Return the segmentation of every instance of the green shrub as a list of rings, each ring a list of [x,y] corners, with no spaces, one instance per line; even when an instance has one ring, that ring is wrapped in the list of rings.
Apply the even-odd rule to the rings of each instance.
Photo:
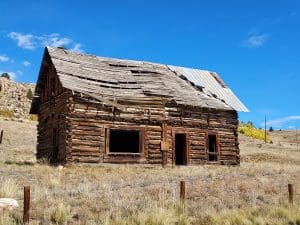
[[[36,115],[30,115],[29,119],[32,121],[38,121],[38,116]]]
[[[67,221],[70,214],[70,209],[63,204],[62,203],[57,206],[57,207],[53,209],[50,216],[51,222],[52,222],[57,225],[63,225],[67,224]]]

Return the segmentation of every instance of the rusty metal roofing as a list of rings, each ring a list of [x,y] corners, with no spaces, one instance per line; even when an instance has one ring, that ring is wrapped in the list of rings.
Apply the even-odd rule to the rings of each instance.
[[[218,75],[217,73],[208,71],[188,68],[168,65],[170,66],[167,66],[179,76],[184,77],[193,84],[197,86],[202,89],[204,93],[211,97],[214,97],[223,101],[227,104],[233,108],[238,111],[245,112],[250,112],[247,108],[224,82]]]

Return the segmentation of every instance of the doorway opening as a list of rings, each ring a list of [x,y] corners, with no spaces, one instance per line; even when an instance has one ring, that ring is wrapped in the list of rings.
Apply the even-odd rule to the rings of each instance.
[[[175,134],[175,164],[178,165],[185,165],[187,164],[186,149],[186,135],[182,133],[177,133],[179,134]]]
[[[218,160],[217,153],[217,139],[216,135],[214,135],[210,134],[209,136],[208,134],[208,153],[209,161],[216,161]]]

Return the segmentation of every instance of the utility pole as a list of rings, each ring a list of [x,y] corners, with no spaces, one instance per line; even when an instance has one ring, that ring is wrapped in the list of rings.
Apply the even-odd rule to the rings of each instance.
[[[298,149],[298,133],[297,135],[298,131],[296,126],[296,139],[297,151]]]
[[[266,114],[265,117],[265,143],[267,143],[267,123]]]

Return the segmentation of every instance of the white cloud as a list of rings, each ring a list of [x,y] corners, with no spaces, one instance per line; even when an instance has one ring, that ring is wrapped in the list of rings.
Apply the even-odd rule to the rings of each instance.
[[[10,32],[8,35],[8,37],[16,41],[18,46],[22,48],[31,50],[35,49],[37,44],[36,43],[34,39],[36,38],[31,34],[24,34],[16,32]]]
[[[24,66],[27,67],[31,65],[31,63],[30,62],[25,60],[23,63]]]
[[[267,126],[280,127],[282,127],[286,125],[292,126],[294,125],[291,125],[296,123],[296,121],[300,120],[300,115],[295,115],[297,116],[289,116],[285,117],[272,120],[267,121]],[[261,126],[264,126],[264,122],[263,123],[262,121]]]
[[[8,37],[17,42],[17,45],[21,48],[26,49],[33,50],[39,47],[51,46],[56,47],[63,47],[68,49],[68,48],[74,51],[82,51],[81,47],[83,46],[79,43],[75,43],[72,39],[66,37],[62,37],[61,35],[57,33],[53,33],[48,35],[41,35],[39,36],[31,34],[24,34],[16,32],[9,32]]]
[[[82,45],[80,43],[76,43],[74,47],[71,49],[70,50],[70,51],[77,52],[81,53],[84,52],[81,48],[82,48]]]
[[[68,38],[62,37],[60,37],[60,35],[56,33],[52,33],[54,34],[46,35],[45,35],[37,37],[37,39],[41,41],[42,45],[46,46],[61,47],[65,47],[72,43],[72,40]]]
[[[250,35],[247,39],[243,41],[243,46],[250,48],[258,48],[262,46],[266,43],[268,36],[267,34],[261,34],[259,35]]]
[[[10,58],[4,55],[0,55],[0,62],[5,62],[9,60]]]

